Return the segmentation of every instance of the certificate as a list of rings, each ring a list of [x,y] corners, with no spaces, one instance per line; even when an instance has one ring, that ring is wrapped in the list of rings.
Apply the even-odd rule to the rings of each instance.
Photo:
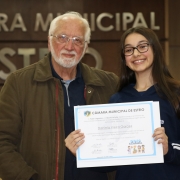
[[[74,106],[75,124],[75,129],[81,129],[85,136],[85,142],[78,148],[76,153],[77,161],[77,168],[86,167],[108,166],[123,165],[143,164],[156,163],[163,163],[163,151],[162,144],[157,144],[157,141],[154,141],[152,134],[154,133],[154,129],[161,126],[160,121],[159,106],[159,102],[147,101],[142,102],[124,103],[104,104],[96,105]]]

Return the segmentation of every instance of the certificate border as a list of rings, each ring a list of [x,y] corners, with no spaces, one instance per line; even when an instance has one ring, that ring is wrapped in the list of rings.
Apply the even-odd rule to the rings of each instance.
[[[78,111],[81,109],[85,109],[83,108],[89,109],[98,107],[98,108],[102,107],[117,106],[133,106],[145,104],[149,105],[150,109],[151,119],[152,134],[153,134],[154,128],[154,120],[153,101],[145,101],[143,102],[124,103],[120,103],[104,104],[93,105],[79,106],[75,106],[74,108],[75,122],[75,126],[77,130],[78,128]],[[78,148],[77,153],[77,160],[80,161],[85,161],[102,160],[102,161],[110,159],[120,159],[139,158],[144,156],[149,157],[156,156],[156,150],[155,145],[156,147],[155,140],[154,142],[152,138],[153,148],[153,153],[151,154],[144,154],[138,155],[140,154],[129,156],[119,156],[109,157],[91,158],[80,158],[80,148]]]

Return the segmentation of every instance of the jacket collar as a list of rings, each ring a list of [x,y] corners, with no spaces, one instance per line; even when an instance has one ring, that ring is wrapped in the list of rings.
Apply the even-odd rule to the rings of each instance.
[[[51,53],[48,53],[43,59],[38,62],[37,63],[34,76],[34,80],[37,81],[46,81],[53,78],[50,64],[51,57]]]
[[[86,85],[102,86],[105,86],[104,82],[101,80],[104,78],[100,78],[101,71],[100,73],[100,71],[95,69],[96,68],[92,68],[85,64],[81,62],[80,61],[80,65],[82,76]]]
[[[38,62],[37,63],[34,76],[34,80],[37,81],[42,81],[40,82],[46,81],[50,79],[51,79],[55,78],[53,77],[50,63],[51,57],[51,53],[48,53],[43,59]],[[99,75],[98,71],[92,68],[91,68],[87,65],[81,62],[79,63],[82,75],[83,78],[86,85],[103,86],[104,86],[104,82],[101,80],[103,79],[99,77]]]

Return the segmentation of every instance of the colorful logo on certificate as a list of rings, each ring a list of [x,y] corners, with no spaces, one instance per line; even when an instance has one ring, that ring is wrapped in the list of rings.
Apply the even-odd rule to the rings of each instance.
[[[85,111],[84,114],[84,116],[89,117],[91,115],[91,111]]]

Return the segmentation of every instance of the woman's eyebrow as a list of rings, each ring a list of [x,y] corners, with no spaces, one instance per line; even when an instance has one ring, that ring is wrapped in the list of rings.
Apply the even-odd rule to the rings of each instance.
[[[149,41],[145,40],[142,40],[138,42],[137,45],[142,44],[140,43],[146,42],[147,43]],[[133,46],[130,44],[127,44],[123,47],[129,46]]]

